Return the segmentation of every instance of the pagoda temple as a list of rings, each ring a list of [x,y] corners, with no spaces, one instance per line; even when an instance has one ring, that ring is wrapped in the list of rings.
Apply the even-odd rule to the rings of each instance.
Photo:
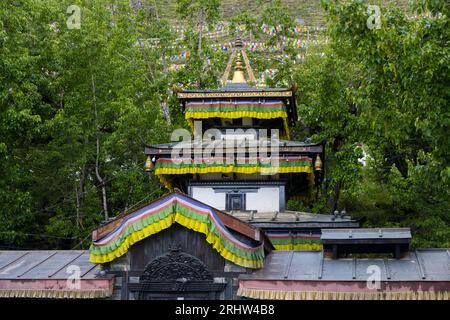
[[[133,211],[105,222],[93,231],[90,250],[34,251],[0,251],[0,298],[99,298],[129,300],[168,299],[265,299],[301,300],[412,299],[450,299],[450,249],[410,249],[412,235],[409,229],[384,228],[372,229],[360,228],[360,222],[347,215],[344,211],[331,214],[315,214],[288,210],[287,202],[290,198],[313,202],[324,178],[324,144],[320,142],[290,140],[292,130],[298,119],[294,84],[289,88],[266,88],[257,85],[241,40],[237,39],[222,79],[223,88],[207,90],[176,90],[178,99],[192,132],[178,131],[180,139],[170,143],[145,146],[146,161],[145,172],[156,176],[167,190],[166,195]],[[79,276],[74,284],[71,273],[75,270]]]
[[[225,211],[266,231],[276,249],[321,249],[320,230],[324,227],[358,227],[359,223],[346,216],[314,215],[288,211],[285,205],[289,199],[313,200],[323,179],[324,144],[307,141],[289,141],[291,127],[295,126],[298,118],[295,97],[296,85],[286,88],[266,88],[256,87],[253,72],[241,41],[237,39],[222,79],[223,88],[207,90],[176,90],[186,120],[193,130],[194,140],[146,146],[144,153],[148,156],[146,170],[153,171],[167,189],[176,189],[215,208]],[[234,72],[230,80],[230,72],[234,62]],[[183,155],[177,154],[178,149],[184,150]]]

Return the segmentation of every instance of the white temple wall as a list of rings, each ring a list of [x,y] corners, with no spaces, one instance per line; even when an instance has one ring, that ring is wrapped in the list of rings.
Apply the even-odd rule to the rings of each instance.
[[[221,210],[225,210],[226,208],[225,201],[226,197],[226,193],[216,193],[213,188],[209,187],[192,187],[192,197],[200,201],[217,209]]]
[[[280,194],[285,191],[280,190],[281,186],[259,186],[250,191],[241,191],[241,193],[245,193],[245,210],[255,210],[258,212],[267,212],[284,211],[281,207],[281,202],[285,200],[280,198]],[[211,186],[197,186],[193,185],[190,189],[190,195],[194,198],[204,203],[220,210],[227,210],[226,200],[227,202],[227,191],[221,190],[219,185]],[[226,185],[227,188],[233,189],[231,185]]]
[[[275,187],[265,188],[260,188],[257,193],[246,193],[246,210],[256,210],[259,212],[271,212],[280,211],[280,200],[279,193],[280,195],[279,187]]]

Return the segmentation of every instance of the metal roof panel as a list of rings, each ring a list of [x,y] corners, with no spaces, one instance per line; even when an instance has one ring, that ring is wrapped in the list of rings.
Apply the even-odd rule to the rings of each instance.
[[[68,267],[72,265],[79,267],[81,279],[92,279],[96,277],[96,274],[99,270],[99,266],[89,262],[89,251],[85,250],[57,250],[37,251],[0,251],[0,280],[5,279],[67,279],[73,272],[69,272]]]
[[[341,259],[322,258],[322,251],[273,251],[267,256],[265,264],[263,268],[251,274],[241,275],[240,278],[244,279],[267,280],[303,280],[307,281],[311,280],[328,281],[367,281],[373,273],[373,267],[378,267],[380,274],[380,281],[450,281],[450,254],[448,250],[444,249],[423,249],[416,252],[420,262],[418,262],[415,252],[410,252],[403,259],[363,258],[353,259],[349,258]],[[423,279],[421,268],[426,277]],[[321,272],[322,276],[320,280],[318,276]]]
[[[411,233],[409,228],[360,228],[356,229],[329,229],[323,230],[321,238],[323,240],[330,240],[353,239],[411,239]]]

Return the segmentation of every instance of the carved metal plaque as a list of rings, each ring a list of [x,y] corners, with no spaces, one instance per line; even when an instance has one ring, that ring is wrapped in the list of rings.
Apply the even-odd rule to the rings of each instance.
[[[188,281],[211,280],[213,279],[205,264],[197,258],[193,256],[183,252],[179,249],[172,249],[171,251],[152,260],[147,266],[140,278],[140,282],[157,281],[175,281],[184,282]]]

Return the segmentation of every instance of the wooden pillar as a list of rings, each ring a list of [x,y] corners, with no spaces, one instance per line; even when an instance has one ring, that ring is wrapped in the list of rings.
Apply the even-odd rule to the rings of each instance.
[[[401,255],[400,249],[400,245],[398,244],[396,244],[395,247],[394,258],[396,259],[400,259]]]
[[[333,244],[332,249],[332,257],[333,259],[337,259],[338,257],[338,246],[335,244]]]
[[[128,300],[129,298],[129,293],[128,286],[129,278],[128,271],[124,271],[122,274],[122,279],[121,296],[121,300]]]

